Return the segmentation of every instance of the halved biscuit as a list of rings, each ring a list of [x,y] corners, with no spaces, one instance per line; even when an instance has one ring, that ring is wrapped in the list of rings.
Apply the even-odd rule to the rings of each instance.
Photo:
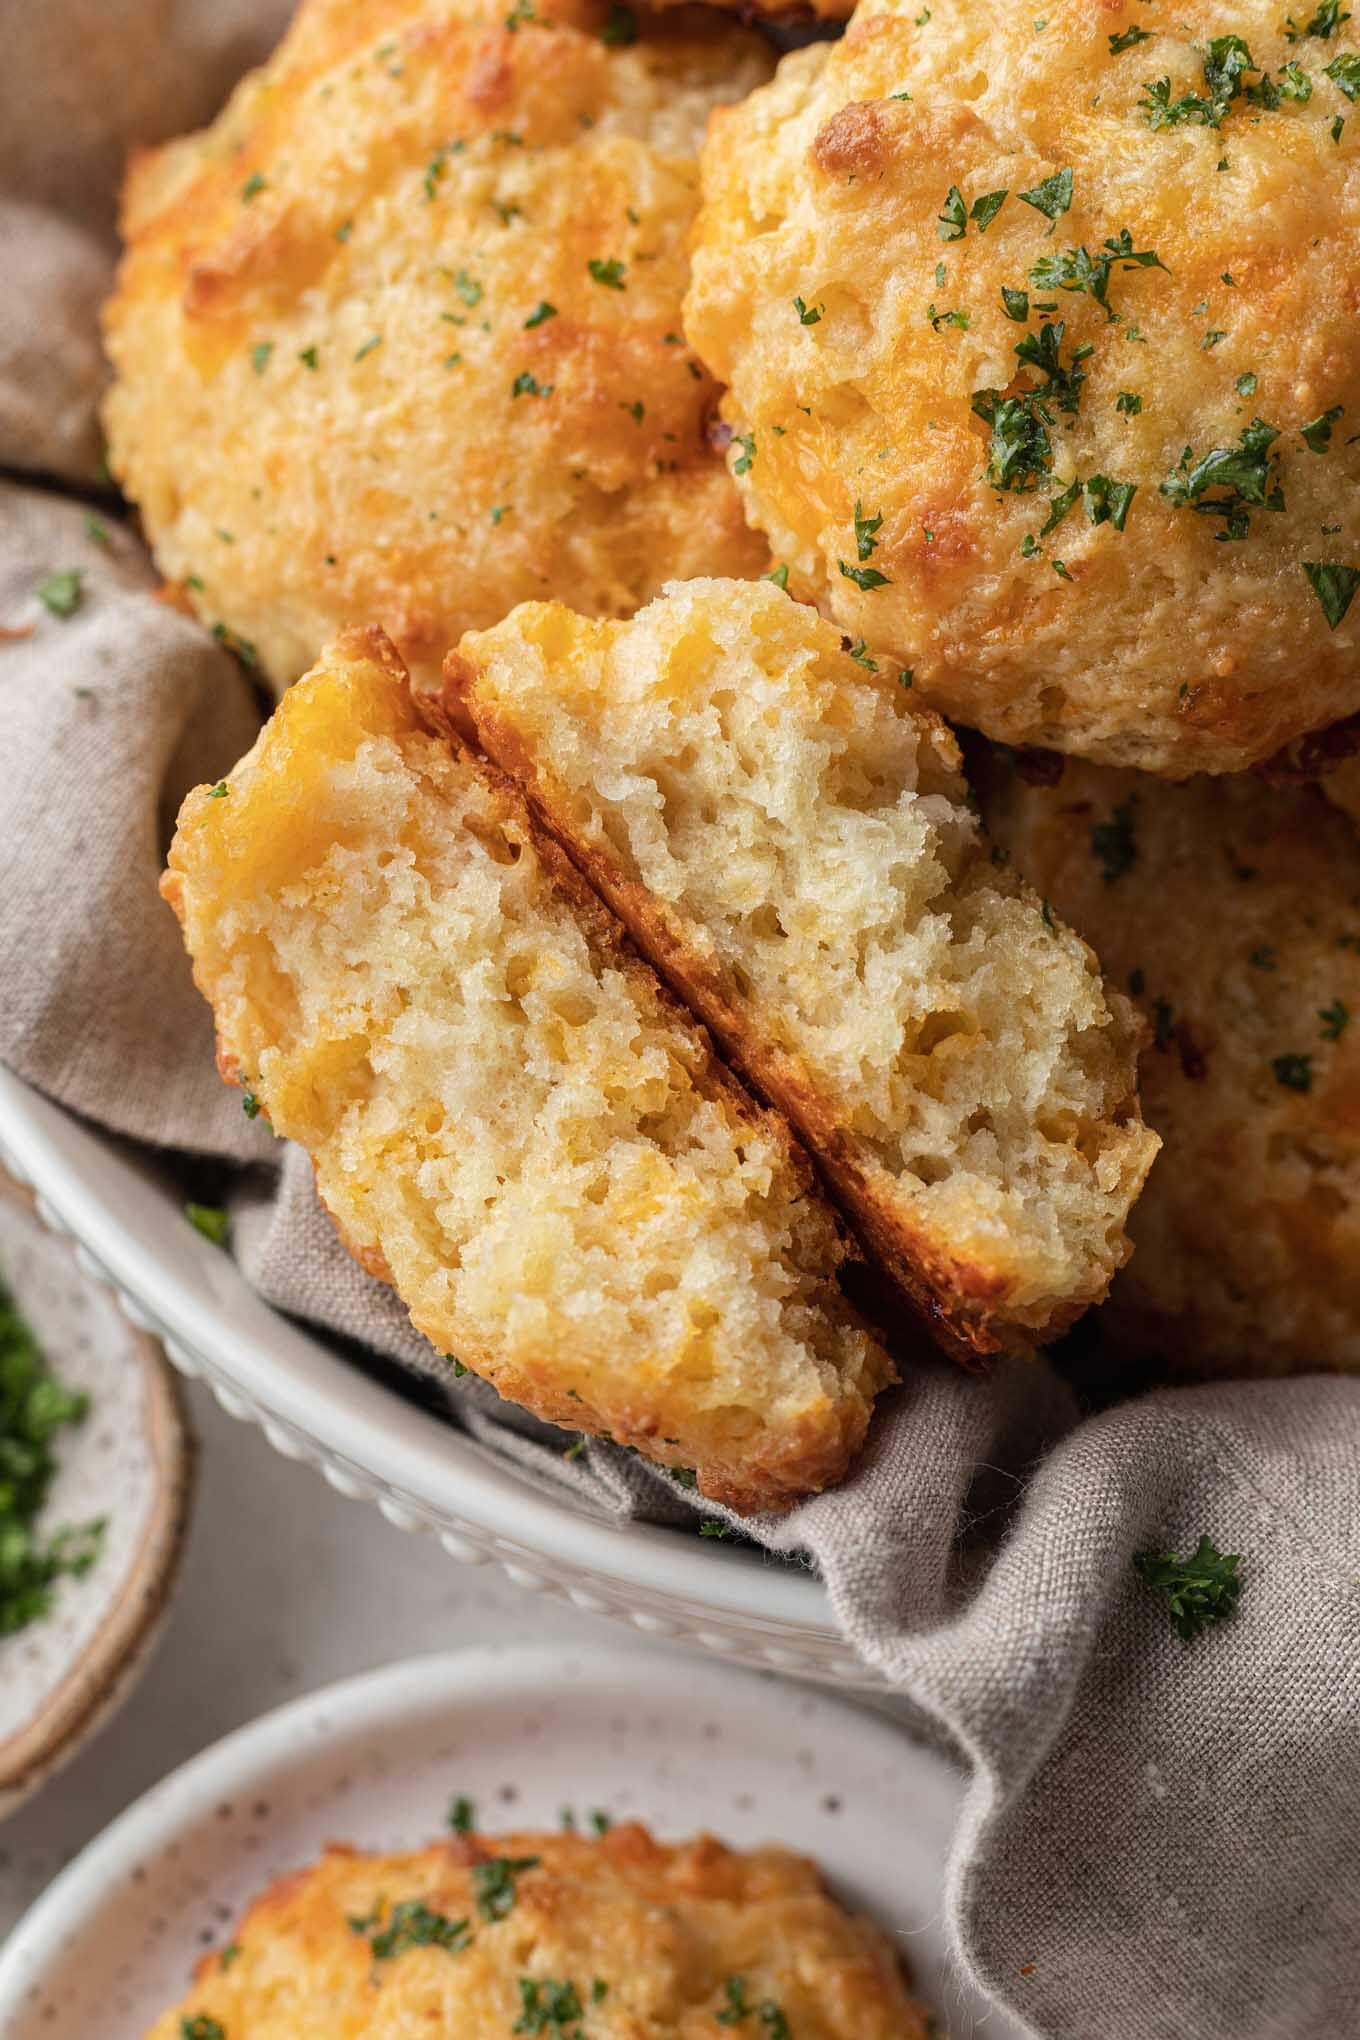
[[[751,1081],[791,1117],[870,1248],[950,1347],[967,1359],[1053,1335],[1102,1294],[1129,1251],[1123,1225],[1159,1143],[1139,1118],[1134,1064],[1140,1028],[1130,1004],[1104,987],[1094,954],[992,856],[968,800],[953,736],[907,689],[896,669],[844,651],[836,629],[768,583],[709,581],[673,586],[628,624],[590,622],[558,605],[523,605],[494,630],[467,636],[445,665],[445,706],[525,788],[532,806]]]
[[[696,1469],[701,1491],[743,1509],[777,1507],[839,1478],[863,1437],[874,1395],[891,1377],[891,1363],[837,1288],[847,1246],[787,1128],[746,1096],[555,845],[534,828],[519,796],[493,769],[421,727],[401,663],[379,631],[348,633],[286,698],[223,789],[199,788],[185,801],[162,889],[180,917],[198,983],[214,1008],[223,1074],[248,1085],[278,1134],[298,1140],[313,1156],[319,1191],[351,1252],[399,1291],[418,1330],[540,1416],[580,1431],[605,1433],[668,1466]]]

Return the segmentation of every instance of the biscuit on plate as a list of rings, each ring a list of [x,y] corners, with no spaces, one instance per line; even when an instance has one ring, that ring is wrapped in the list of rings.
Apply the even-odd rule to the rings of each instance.
[[[601,0],[307,0],[271,63],[245,80],[211,129],[135,158],[124,198],[125,255],[105,328],[116,377],[104,409],[111,467],[140,512],[159,564],[197,611],[281,687],[306,670],[335,631],[359,617],[384,624],[413,670],[430,673],[462,629],[495,622],[516,600],[565,593],[588,610],[626,614],[675,574],[760,572],[769,560],[707,435],[718,392],[680,334],[687,238],[698,200],[697,150],[710,108],[768,77],[773,57],[759,37],[707,9],[647,18]]]
[[[1360,325],[1360,37],[1344,11],[1335,33],[1268,0],[1191,0],[1172,11],[1133,0],[1057,0],[1041,14],[961,0],[864,0],[842,42],[789,55],[771,84],[714,119],[702,158],[704,187],[686,315],[687,337],[723,383],[732,470],[794,593],[817,601],[846,631],[914,668],[917,688],[942,712],[1012,745],[1045,746],[1177,777],[1242,768],[1360,707]]]
[[[882,1930],[837,1905],[809,1860],[772,1846],[740,1853],[707,1836],[674,1845],[659,1844],[641,1825],[627,1824],[594,1839],[563,1833],[458,1836],[407,1855],[380,1856],[332,1846],[318,1864],[282,1877],[251,1905],[226,1948],[203,1957],[189,1995],[151,2030],[148,2040],[379,2040],[456,2032],[459,2040],[505,2040],[512,2032],[574,2040],[722,2040],[733,2033],[758,2040],[926,2040],[936,2024],[908,1992],[905,1968]]]
[[[1069,761],[1056,785],[1032,785],[1011,774],[986,803],[993,827],[1025,874],[1096,947],[1112,979],[1131,988],[1154,1030],[1140,1063],[1143,1110],[1165,1145],[1131,1220],[1135,1254],[1114,1284],[1099,1325],[1128,1346],[1159,1355],[1176,1371],[1278,1373],[1360,1368],[1360,838],[1313,787],[1268,787],[1253,775],[1170,783]]]
[[[670,1467],[694,1469],[701,1492],[743,1509],[777,1507],[839,1478],[859,1444],[891,1363],[837,1288],[847,1246],[784,1122],[754,1105],[557,847],[533,826],[518,794],[491,768],[420,725],[403,668],[379,631],[349,633],[282,702],[252,751],[218,789],[198,788],[183,806],[163,888],[180,917],[198,983],[214,1009],[223,1074],[244,1084],[274,1128],[312,1154],[320,1194],[355,1257],[398,1290],[418,1330],[520,1404],[575,1431],[606,1434]]]
[[[767,582],[712,581],[673,586],[628,623],[589,621],[558,605],[524,605],[493,630],[467,636],[445,666],[449,713],[469,719],[486,750],[525,787],[532,805],[747,1077],[793,1120],[868,1246],[922,1311],[936,1336],[966,1358],[1053,1335],[1102,1294],[1129,1251],[1123,1226],[1158,1144],[1140,1119],[1136,1093],[1137,1017],[1120,993],[1107,994],[1093,954],[993,859],[968,797],[953,736],[885,661],[847,654],[835,627]]]

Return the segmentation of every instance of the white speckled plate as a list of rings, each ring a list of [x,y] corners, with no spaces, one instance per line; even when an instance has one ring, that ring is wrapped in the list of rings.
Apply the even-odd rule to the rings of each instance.
[[[104,1518],[107,1526],[97,1562],[83,1578],[61,1580],[54,1586],[52,1611],[12,1637],[0,1638],[0,1817],[12,1810],[82,1746],[130,1690],[158,1634],[179,1558],[188,1503],[192,1459],[172,1375],[156,1342],[132,1327],[106,1290],[79,1270],[70,1246],[39,1222],[29,1197],[0,1175],[0,1275],[62,1383],[91,1394],[91,1410],[83,1424],[61,1429],[54,1444],[59,1466],[40,1525],[48,1530]]]
[[[708,1829],[741,1846],[771,1840],[813,1853],[848,1904],[873,1914],[899,1939],[923,1995],[943,2012],[951,2040],[1022,2040],[1024,2031],[952,1979],[941,1915],[945,1857],[962,1787],[947,1764],[874,1716],[817,1693],[675,1655],[480,1649],[413,1661],[329,1688],[267,1716],[210,1749],[145,1796],[75,1860],[13,1934],[0,1956],[0,2030],[8,2040],[52,2040],[53,2034],[135,2040],[184,1991],[192,1964],[205,1948],[225,1942],[242,1903],[279,1872],[311,1860],[328,1840],[403,1849],[438,1835],[452,1793],[470,1794],[486,1829],[557,1824],[563,1804],[646,1820],[664,1838]]]

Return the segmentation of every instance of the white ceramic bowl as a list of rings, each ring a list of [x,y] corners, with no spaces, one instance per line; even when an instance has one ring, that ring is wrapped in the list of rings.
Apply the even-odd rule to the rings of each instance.
[[[515,1584],[627,1622],[643,1631],[761,1667],[868,1687],[885,1686],[838,1635],[823,1587],[812,1575],[754,1552],[635,1522],[618,1523],[533,1483],[270,1308],[246,1284],[231,1259],[183,1224],[181,1195],[138,1151],[74,1118],[0,1068],[0,1158],[35,1191],[45,1221],[77,1239],[82,1267],[111,1284],[134,1323],[159,1334],[177,1368],[206,1381],[229,1414],[257,1422],[279,1453],[311,1463],[342,1494],[370,1499],[397,1528],[433,1531],[452,1557],[470,1563],[496,1563]]]
[[[327,1840],[395,1851],[433,1839],[454,1792],[472,1796],[486,1830],[557,1825],[562,1805],[643,1820],[665,1839],[707,1829],[740,1846],[774,1840],[815,1856],[844,1902],[877,1918],[899,1941],[922,1995],[944,2014],[952,2040],[1019,2040],[1023,2030],[956,1978],[941,1918],[945,1864],[963,1787],[942,1760],[869,1714],[812,1691],[705,1666],[701,1674],[671,1654],[518,1649],[447,1654],[387,1668],[299,1700],[227,1738],[155,1787],[74,1861],[11,1936],[0,1956],[0,2030],[8,2040],[48,2040],[53,2033],[133,2040],[185,1990],[191,1967],[207,1946],[225,1944],[240,1906],[279,1873],[313,1859]]]

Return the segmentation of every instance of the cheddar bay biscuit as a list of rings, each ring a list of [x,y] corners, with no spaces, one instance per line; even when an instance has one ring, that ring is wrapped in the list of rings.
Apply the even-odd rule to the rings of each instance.
[[[126,252],[105,329],[116,376],[105,409],[112,469],[138,508],[162,570],[280,688],[306,669],[335,630],[359,618],[384,624],[414,671],[431,676],[461,629],[494,621],[518,599],[566,592],[588,609],[627,614],[669,577],[717,570],[758,573],[769,561],[706,434],[718,391],[680,334],[687,240],[698,198],[697,151],[710,109],[767,77],[773,60],[761,39],[706,9],[646,17],[598,0],[307,0],[271,63],[245,80],[213,127],[135,159],[124,198]]]
[[[1253,1],[1192,0],[1181,8],[1060,0],[1043,15],[964,0],[865,0],[841,43],[787,56],[773,83],[714,117],[685,330],[727,392],[731,467],[793,590],[914,670],[917,688],[942,712],[1010,744],[1050,747],[1176,777],[1242,768],[1360,708],[1360,330],[1353,311],[1360,284],[1360,48],[1355,21]]]
[[[492,631],[468,635],[445,667],[449,712],[470,722],[487,751],[526,787],[532,806],[743,1071],[795,1123],[866,1242],[948,1346],[968,1358],[1053,1335],[1101,1295],[1128,1252],[1124,1224],[1158,1144],[1140,1120],[1135,1091],[1136,1018],[1120,994],[1107,995],[1092,952],[994,861],[970,806],[953,737],[885,661],[847,655],[835,628],[769,584],[714,581],[673,586],[629,623],[592,622],[556,605],[525,605]]]
[[[413,2034],[456,2034],[459,2040],[505,2040],[513,2032],[612,2040],[721,2040],[731,2030],[790,2040],[926,2040],[936,2024],[909,1994],[904,1969],[883,1932],[846,1912],[825,1892],[813,1863],[776,1847],[737,1852],[709,1837],[665,1846],[631,1823],[593,1839],[558,1832],[456,1837],[415,1853],[382,1857],[331,1847],[319,1863],[282,1878],[251,1905],[226,1951],[205,1956],[189,1996],[153,2028],[147,2040],[180,2040],[184,2032],[222,2032],[228,2040],[405,2040]]]
[[[1027,876],[1094,945],[1115,982],[1129,985],[1152,1025],[1141,1061],[1142,1108],[1165,1148],[1129,1225],[1137,1248],[1101,1315],[1101,1328],[1181,1373],[1278,1373],[1360,1368],[1360,837],[1312,786],[1269,787],[1252,775],[1171,786],[1141,775],[1068,763],[1057,784],[1037,787],[1008,774],[987,801],[993,826]]]
[[[779,1506],[842,1475],[892,1368],[836,1286],[847,1248],[783,1122],[752,1104],[554,844],[541,835],[501,775],[420,726],[402,667],[379,632],[351,633],[291,692],[222,790],[199,788],[183,806],[163,889],[180,917],[198,983],[214,1008],[223,1073],[247,1084],[277,1133],[299,1141],[313,1157],[319,1191],[350,1251],[400,1293],[418,1330],[528,1409],[576,1431],[605,1433],[669,1466],[696,1469],[700,1491],[744,1509]]]

